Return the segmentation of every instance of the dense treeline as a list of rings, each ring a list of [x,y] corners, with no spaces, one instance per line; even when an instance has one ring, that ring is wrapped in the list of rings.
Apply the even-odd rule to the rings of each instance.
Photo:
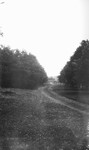
[[[64,85],[66,85],[68,87],[75,89],[89,89],[89,41],[87,40],[85,41],[84,39],[81,43],[81,44],[76,50],[72,57],[71,57],[69,62],[67,62],[67,63],[62,70],[59,76],[58,75],[59,82],[64,83]]]
[[[17,50],[12,50],[8,47],[1,46],[0,51],[0,86],[3,87],[22,88],[26,88],[33,89],[39,86],[41,86],[47,81],[47,77],[46,73],[43,68],[39,63],[34,55],[30,54],[30,53],[28,54],[24,51],[20,52],[17,48]]]

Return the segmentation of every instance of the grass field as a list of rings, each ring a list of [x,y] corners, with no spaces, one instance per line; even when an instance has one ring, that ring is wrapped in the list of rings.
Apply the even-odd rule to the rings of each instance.
[[[86,124],[84,119],[85,117],[84,115],[73,110],[65,106],[63,106],[54,102],[51,102],[51,98],[48,97],[42,94],[41,89],[36,90],[32,91],[28,90],[12,89],[1,89],[0,92],[0,148],[3,150],[79,150],[79,147],[81,147],[81,143],[85,140],[86,136]]]

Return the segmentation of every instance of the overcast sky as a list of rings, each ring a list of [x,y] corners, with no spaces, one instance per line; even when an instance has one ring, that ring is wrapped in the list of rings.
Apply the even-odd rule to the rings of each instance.
[[[6,2],[5,3],[0,5],[0,23],[1,29],[4,33],[4,37],[0,38],[1,42],[0,44],[8,45],[12,48],[18,48],[22,50],[24,49],[28,52],[30,52],[35,55],[40,63],[44,68],[48,75],[49,76],[57,76],[66,63],[79,45],[80,45],[81,41],[85,39],[85,40],[89,38],[87,30],[88,26],[89,28],[88,19],[88,9],[89,11],[88,4],[88,0],[2,0]]]

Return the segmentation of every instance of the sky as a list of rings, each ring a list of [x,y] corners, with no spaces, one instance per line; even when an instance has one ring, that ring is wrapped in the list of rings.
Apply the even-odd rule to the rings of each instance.
[[[79,46],[82,40],[85,40],[89,38],[88,32],[87,29],[89,26],[89,22],[88,24],[89,16],[88,18],[89,11],[88,4],[89,4],[88,0],[0,0],[0,2],[5,1],[5,3],[0,5],[0,29],[3,31],[4,35],[3,37],[0,37],[0,44],[7,46],[7,45],[14,49],[17,48],[21,50],[25,50],[30,53],[34,54],[37,58],[38,60],[45,70],[48,76],[58,76],[60,72],[65,65],[67,61],[69,61],[70,55],[71,57],[78,46]]]

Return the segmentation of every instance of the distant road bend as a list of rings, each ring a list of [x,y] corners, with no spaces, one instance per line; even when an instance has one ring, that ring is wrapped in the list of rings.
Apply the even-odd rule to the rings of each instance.
[[[42,93],[45,97],[49,98],[52,102],[58,103],[58,104],[66,106],[81,113],[89,115],[89,105],[80,103],[81,102],[77,102],[73,100],[67,98],[59,95],[52,91],[51,88],[44,87],[43,89],[42,87]]]

